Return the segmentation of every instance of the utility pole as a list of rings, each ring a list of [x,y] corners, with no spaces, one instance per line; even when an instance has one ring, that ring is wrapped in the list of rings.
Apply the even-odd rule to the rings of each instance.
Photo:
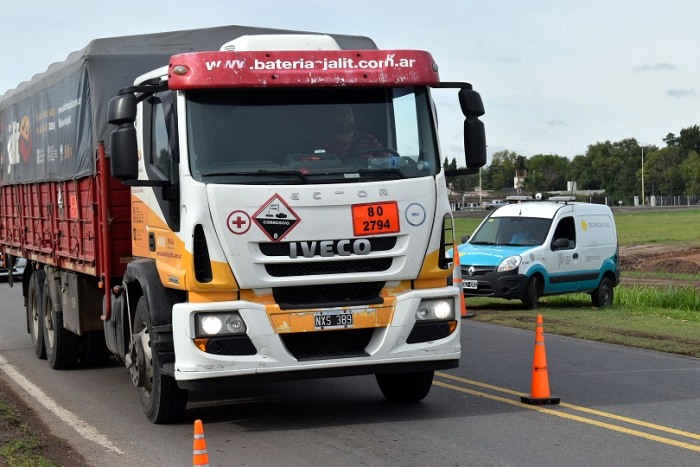
[[[641,185],[642,202],[642,206],[644,206],[645,195],[644,190],[644,146],[641,147],[642,155],[642,160],[641,175],[641,179],[642,187]]]
[[[482,168],[480,166],[479,171],[479,205],[481,208],[482,204],[482,196],[483,190],[481,174],[481,170]]]

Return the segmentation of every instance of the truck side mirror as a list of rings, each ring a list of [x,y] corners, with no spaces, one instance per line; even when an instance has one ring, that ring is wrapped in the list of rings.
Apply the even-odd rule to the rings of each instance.
[[[119,126],[110,135],[110,156],[112,176],[122,181],[138,179],[138,151],[136,130],[134,124],[136,117],[136,96],[132,93],[117,95],[108,102],[108,123]]]
[[[480,121],[478,117],[483,116],[485,112],[482,100],[480,94],[472,89],[466,88],[461,88],[458,94],[461,108],[465,117],[464,128],[464,137],[465,157],[467,168],[474,171],[471,173],[478,173],[478,169],[486,164],[487,159],[485,131],[483,122]]]

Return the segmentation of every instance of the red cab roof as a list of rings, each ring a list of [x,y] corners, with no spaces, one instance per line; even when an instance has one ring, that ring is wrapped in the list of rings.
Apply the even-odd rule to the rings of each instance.
[[[435,85],[439,84],[438,68],[429,52],[414,50],[393,50],[325,51],[294,51],[198,52],[175,55],[171,58],[169,68],[169,88],[177,90],[204,88],[255,87],[362,86],[392,86]]]

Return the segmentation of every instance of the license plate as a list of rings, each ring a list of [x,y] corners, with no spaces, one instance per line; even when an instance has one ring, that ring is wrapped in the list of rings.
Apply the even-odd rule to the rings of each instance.
[[[465,289],[477,289],[478,287],[478,281],[474,280],[463,280],[463,284]]]
[[[360,236],[400,232],[398,207],[396,202],[386,202],[382,203],[373,203],[354,205],[352,207],[353,228],[355,236]]]
[[[321,312],[314,314],[314,324],[316,329],[343,328],[352,327],[354,323],[352,312],[327,312],[319,313]]]

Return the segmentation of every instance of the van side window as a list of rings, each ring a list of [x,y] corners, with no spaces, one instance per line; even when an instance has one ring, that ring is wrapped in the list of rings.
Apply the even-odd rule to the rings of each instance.
[[[551,246],[552,250],[563,250],[575,248],[576,244],[575,222],[573,217],[565,217],[559,221],[554,233]],[[560,239],[565,239],[568,243],[564,243]]]

